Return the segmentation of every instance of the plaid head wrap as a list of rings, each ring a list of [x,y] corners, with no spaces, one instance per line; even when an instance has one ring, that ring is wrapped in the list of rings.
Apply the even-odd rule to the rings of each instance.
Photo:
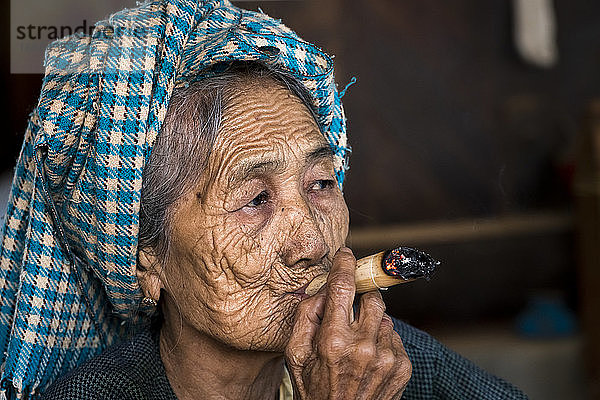
[[[145,3],[137,8],[124,10],[97,24],[92,36],[76,35],[54,42],[46,51],[46,72],[37,106],[30,117],[12,186],[3,233],[0,257],[0,398],[34,398],[56,378],[101,351],[124,335],[126,326],[139,316],[141,294],[136,278],[137,241],[143,168],[163,122],[174,86],[197,78],[202,71],[216,63],[234,61],[261,61],[295,76],[312,95],[320,128],[334,150],[337,181],[341,188],[347,163],[346,128],[340,93],[335,88],[332,59],[316,47],[304,41],[280,22],[260,12],[250,12],[233,6],[226,0],[158,0]]]

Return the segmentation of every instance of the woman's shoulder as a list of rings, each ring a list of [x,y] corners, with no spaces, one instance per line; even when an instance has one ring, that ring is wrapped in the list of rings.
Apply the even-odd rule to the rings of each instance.
[[[475,400],[482,399],[526,400],[527,396],[514,386],[480,368],[470,361],[449,349],[430,335],[393,317],[394,328],[401,338],[413,367],[413,374],[402,399],[460,399],[467,398]]]
[[[161,400],[165,399],[176,400],[165,374],[158,347],[151,333],[145,330],[130,339],[111,347],[98,356],[91,359],[54,382],[42,396],[43,399],[117,400]]]

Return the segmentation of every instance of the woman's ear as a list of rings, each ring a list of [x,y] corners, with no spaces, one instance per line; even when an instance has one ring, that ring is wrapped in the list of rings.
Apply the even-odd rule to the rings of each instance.
[[[139,249],[138,256],[138,262],[136,272],[137,278],[144,296],[152,299],[158,301],[160,297],[160,292],[163,287],[161,276],[162,269],[162,265],[158,260],[153,250],[149,248]]]

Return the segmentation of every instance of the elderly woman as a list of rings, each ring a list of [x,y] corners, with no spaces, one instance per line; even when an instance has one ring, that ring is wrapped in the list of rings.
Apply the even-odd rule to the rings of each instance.
[[[354,273],[356,261],[344,244],[348,230],[348,212],[341,190],[347,159],[345,120],[329,57],[265,14],[240,10],[224,0],[205,1],[161,0],[124,11],[97,25],[92,37],[76,36],[54,43],[47,51],[45,78],[38,106],[32,114],[15,175],[2,244],[0,285],[2,299],[0,343],[3,351],[2,395],[11,398],[84,399],[315,399],[476,398],[525,398],[518,390],[458,357],[425,334],[386,315],[380,293],[368,292],[355,301]],[[313,297],[303,291],[313,278],[329,272],[327,284]]]

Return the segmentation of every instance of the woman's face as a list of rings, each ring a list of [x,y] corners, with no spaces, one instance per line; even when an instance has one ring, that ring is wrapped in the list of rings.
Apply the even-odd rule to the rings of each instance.
[[[345,243],[349,221],[347,207],[335,180],[332,153],[307,108],[287,89],[268,79],[245,84],[224,111],[222,124],[200,186],[175,205],[169,262],[164,266],[163,287],[167,294],[166,300],[177,303],[185,324],[226,344],[242,350],[283,351],[291,330],[295,309],[304,297],[303,287],[315,277],[329,270],[334,253]]]

